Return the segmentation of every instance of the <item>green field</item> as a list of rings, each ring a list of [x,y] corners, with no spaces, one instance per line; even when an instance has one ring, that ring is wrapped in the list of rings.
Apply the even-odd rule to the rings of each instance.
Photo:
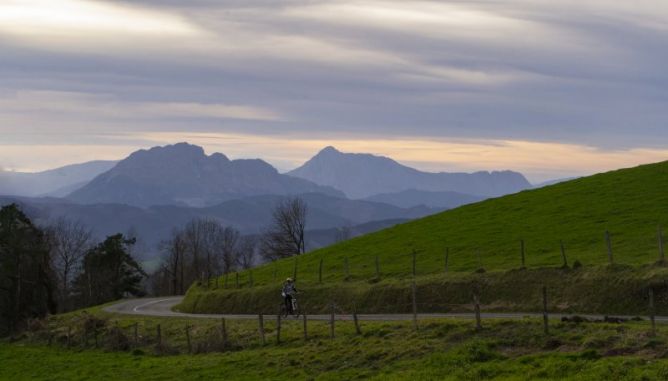
[[[194,285],[179,309],[194,312],[245,312],[274,311],[277,291],[284,277],[296,275],[299,286],[308,292],[300,298],[308,303],[310,311],[322,312],[329,301],[346,304],[347,311],[357,308],[366,312],[407,312],[410,307],[410,282],[412,278],[414,250],[420,308],[424,312],[466,310],[474,287],[483,287],[481,298],[495,310],[533,311],[540,307],[539,289],[546,284],[556,301],[551,307],[560,311],[641,314],[645,311],[648,288],[654,283],[661,299],[668,297],[668,289],[661,285],[667,275],[664,269],[655,265],[659,259],[658,227],[668,222],[668,161],[596,175],[465,206],[344,242],[294,258],[277,261],[239,274],[230,274],[211,282],[208,286]],[[610,232],[614,266],[610,266],[605,235],[606,230]],[[520,240],[525,242],[525,271],[521,269]],[[564,244],[568,267],[563,265],[560,241]],[[448,251],[448,273],[445,268],[446,247]],[[668,306],[658,306],[662,313],[668,313]],[[322,262],[322,284],[318,281]]]
[[[657,226],[668,221],[668,162],[603,174],[463,207],[352,240],[293,259],[284,260],[240,274],[238,287],[235,274],[191,287],[180,309],[187,311],[273,313],[279,301],[278,288],[283,278],[297,272],[301,303],[310,313],[327,311],[332,301],[341,312],[409,312],[412,299],[412,253],[416,250],[416,288],[418,311],[470,311],[472,291],[478,292],[484,311],[539,311],[542,306],[542,285],[548,288],[548,310],[553,311],[647,315],[649,288],[655,293],[658,313],[668,315],[668,267],[658,261]],[[309,322],[309,338],[304,341],[301,321],[284,320],[280,343],[276,343],[275,317],[266,317],[266,344],[260,342],[257,321],[227,320],[228,341],[223,345],[220,320],[133,317],[106,313],[98,308],[52,317],[46,322],[34,322],[24,337],[0,343],[0,380],[78,380],[283,379],[461,380],[506,379],[643,380],[668,379],[668,327],[660,325],[655,337],[646,321],[631,321],[621,324],[595,322],[579,323],[550,320],[550,335],[545,335],[540,319],[528,318],[514,321],[484,320],[479,332],[470,320],[443,319],[420,321],[417,332],[410,322],[364,322],[358,335],[351,321],[336,322],[336,337],[332,340],[327,322]],[[609,265],[603,233],[611,232],[615,265]],[[526,269],[520,269],[520,239],[526,242]],[[565,243],[569,266],[562,266],[559,240]],[[449,272],[445,271],[444,249],[449,248]],[[323,260],[323,283],[318,282],[319,261]],[[163,345],[157,346],[158,324]],[[138,331],[137,341],[133,340],[135,323]],[[376,274],[376,256],[381,272]]]
[[[324,322],[309,322],[309,339],[304,341],[301,322],[292,320],[283,323],[281,344],[275,342],[275,321],[268,318],[266,322],[266,345],[260,343],[256,321],[227,320],[228,346],[220,346],[220,321],[203,319],[146,318],[103,313],[98,309],[50,318],[48,328],[36,324],[31,331],[14,343],[0,342],[0,380],[84,380],[93,379],[116,380],[208,380],[227,379],[242,380],[281,379],[331,380],[354,379],[397,380],[565,379],[587,380],[614,379],[648,380],[668,378],[668,360],[664,359],[668,349],[668,327],[660,326],[656,336],[652,336],[647,322],[607,323],[580,323],[551,321],[550,334],[545,336],[540,319],[526,319],[514,321],[484,320],[482,330],[476,331],[472,321],[449,319],[420,321],[420,330],[415,331],[410,322],[361,322],[362,335],[357,335],[351,322],[337,322],[335,339],[329,338],[329,326]],[[91,317],[105,321],[98,329],[98,349],[89,333],[87,345],[83,329]],[[121,332],[132,340],[133,323],[138,323],[139,342],[119,350],[117,335]],[[161,324],[164,349],[156,353],[156,328]],[[190,325],[192,354],[188,354],[185,326]],[[71,331],[70,347],[66,347],[66,331]],[[48,334],[52,337],[51,346],[47,346]]]
[[[383,277],[402,278],[412,274],[412,251],[417,251],[417,274],[429,274],[443,272],[445,251],[449,248],[449,270],[471,272],[479,267],[478,252],[481,265],[487,270],[506,270],[520,267],[520,239],[526,242],[526,267],[561,266],[560,240],[564,242],[569,263],[577,260],[586,265],[607,263],[608,259],[604,237],[606,229],[611,233],[614,262],[621,264],[643,264],[656,262],[658,255],[657,227],[661,224],[668,225],[668,161],[629,169],[623,169],[468,205],[324,248],[299,257],[297,265],[297,278],[301,281],[318,281],[319,261],[323,259],[323,282],[341,281],[346,277],[345,262],[348,261],[350,279],[366,280],[375,277],[375,257],[379,258],[380,271]],[[269,284],[293,274],[295,261],[287,259],[254,269],[252,276],[254,285]],[[250,273],[241,273],[241,283],[248,284]],[[232,285],[235,281],[232,275],[227,282]]]

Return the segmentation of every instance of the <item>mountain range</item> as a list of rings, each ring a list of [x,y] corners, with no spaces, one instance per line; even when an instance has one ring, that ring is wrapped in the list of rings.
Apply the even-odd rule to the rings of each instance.
[[[404,208],[409,208],[422,205],[430,208],[445,209],[452,209],[467,204],[473,203],[484,200],[485,197],[466,194],[448,191],[436,192],[412,189],[402,191],[393,193],[383,193],[364,198],[363,200],[384,203]]]
[[[531,188],[531,185],[522,174],[510,171],[504,171],[465,173],[448,173],[444,172],[434,173],[420,171],[401,164],[389,158],[370,154],[344,153],[331,146],[324,149],[300,167],[287,173],[288,175],[308,180],[321,185],[333,187],[342,191],[350,198],[366,198],[377,194],[398,192],[414,189],[429,191],[447,191],[486,197],[495,197]]]
[[[13,195],[30,197],[41,196],[45,196],[62,197],[83,186],[100,174],[109,170],[116,165],[117,161],[92,161],[86,163],[70,165],[55,169],[33,173],[24,172],[0,171],[0,195]]]
[[[280,174],[274,167],[259,159],[247,160],[230,160],[225,155],[217,153],[207,156],[201,147],[184,143],[174,145],[137,151],[81,188],[66,196],[71,201],[88,204],[103,203],[117,203],[145,207],[153,205],[178,205],[199,207],[214,205],[224,201],[251,196],[268,194],[279,195],[310,193],[320,193],[344,198],[343,193],[327,186],[321,186],[309,181]]]
[[[309,209],[307,227],[312,234],[308,246],[315,248],[330,244],[340,238],[340,228],[345,227],[349,236],[355,236],[406,221],[506,193],[511,193],[532,187],[522,175],[515,172],[437,173],[422,172],[398,163],[392,159],[366,154],[343,153],[332,147],[325,148],[302,166],[284,175],[261,159],[231,160],[221,153],[207,155],[201,147],[185,143],[135,151],[119,162],[95,161],[32,174],[0,171],[0,194],[16,196],[0,198],[0,205],[18,201],[32,218],[43,224],[62,216],[82,222],[91,227],[98,238],[118,232],[136,231],[145,247],[144,257],[155,255],[160,241],[168,237],[172,229],[183,225],[193,218],[213,218],[228,226],[234,226],[244,234],[257,234],[270,223],[272,208],[287,196],[299,196],[305,200]]]

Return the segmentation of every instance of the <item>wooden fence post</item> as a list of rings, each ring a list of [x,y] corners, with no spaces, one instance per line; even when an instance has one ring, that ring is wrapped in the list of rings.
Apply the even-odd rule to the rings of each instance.
[[[186,337],[187,343],[188,353],[192,353],[192,349],[190,333],[190,329],[191,327],[187,324],[186,323],[185,330]]]
[[[543,314],[544,332],[547,336],[549,334],[548,315],[548,307],[547,294],[547,290],[546,286],[542,287],[543,309]]]
[[[357,313],[355,308],[353,311],[353,317],[356,333],[357,335],[361,335],[362,334],[359,322]]]
[[[228,336],[226,326],[226,322],[225,318],[221,318],[221,332],[223,348],[226,348],[228,345]]]
[[[658,235],[659,255],[659,260],[662,265],[665,261],[664,246],[664,241],[663,236],[662,227],[663,226],[659,225],[658,230]]]
[[[449,262],[449,247],[446,247],[445,254],[445,270],[446,274],[448,272]]]
[[[607,247],[608,257],[610,265],[611,265],[614,263],[613,259],[613,255],[611,237],[609,231],[606,230],[605,235],[606,245]]]
[[[417,309],[417,289],[415,280],[413,280],[412,285],[412,305],[413,321],[413,325],[415,330],[418,330]]]
[[[333,302],[331,302],[330,309],[331,307],[330,316],[330,338],[333,339],[335,338],[335,306]]]
[[[567,268],[568,266],[568,262],[567,260],[565,247],[563,241],[564,240],[560,240],[560,247],[562,258],[562,267]]]
[[[416,276],[416,256],[417,254],[415,250],[413,250],[412,253],[412,275],[414,279]]]
[[[322,284],[322,280],[323,264],[323,260],[321,257],[319,261],[318,279],[318,280],[320,284]]]
[[[379,257],[377,254],[375,257],[375,268],[376,278],[380,279],[380,270]]]
[[[281,323],[281,322],[281,313],[277,314],[277,319],[276,336],[276,344],[280,344]]]
[[[303,316],[303,335],[304,341],[307,341],[308,339],[307,320],[307,316],[305,311],[302,316]]]
[[[259,327],[259,331],[261,344],[262,345],[264,346],[266,343],[265,337],[264,322],[263,314],[261,312],[258,316]],[[280,316],[280,314],[276,316]]]
[[[655,313],[654,294],[653,289],[651,286],[649,289],[649,307],[651,326],[651,330],[652,336],[656,335],[656,328]]]
[[[477,293],[478,292],[474,290],[473,297],[475,314],[476,324],[476,330],[480,330],[482,329],[480,308],[479,297]]]
[[[522,238],[522,240],[520,240],[521,252],[521,269],[525,269],[526,268],[525,263],[525,242]]]

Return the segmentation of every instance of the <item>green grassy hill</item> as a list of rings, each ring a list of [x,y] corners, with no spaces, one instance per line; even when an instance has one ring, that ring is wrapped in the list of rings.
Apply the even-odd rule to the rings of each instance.
[[[534,318],[515,320],[484,320],[482,330],[476,330],[472,320],[440,319],[421,320],[418,332],[410,322],[361,322],[361,334],[357,334],[352,321],[336,321],[336,338],[330,338],[330,328],[327,321],[309,321],[308,338],[304,340],[302,321],[292,319],[282,320],[280,344],[276,342],[276,320],[267,316],[265,323],[266,344],[261,344],[256,320],[226,320],[227,342],[223,343],[220,319],[202,319],[164,318],[112,314],[93,308],[33,322],[30,330],[12,340],[0,340],[0,380],[332,380],[472,380],[493,379],[516,380],[599,380],[603,379],[658,380],[668,377],[668,361],[665,357],[668,347],[668,327],[660,324],[655,335],[651,335],[648,322],[628,322],[623,324],[550,321],[550,335],[544,334],[541,320]],[[157,340],[157,326],[161,327],[161,347]],[[190,346],[186,332],[186,326],[190,335]]]
[[[300,256],[279,261],[239,274],[239,290],[236,285],[236,274],[230,274],[228,280],[220,279],[218,283],[223,290],[212,290],[197,286],[191,289],[181,309],[200,312],[241,310],[263,306],[275,297],[275,289],[286,276],[293,276],[296,264],[298,283],[319,297],[335,293],[346,294],[336,298],[342,301],[356,295],[364,300],[359,303],[369,311],[380,311],[380,306],[396,303],[396,289],[408,287],[407,280],[412,278],[412,252],[416,250],[416,270],[419,288],[443,290],[446,283],[456,283],[457,295],[450,293],[447,299],[470,300],[470,294],[461,292],[482,281],[490,289],[538,288],[538,284],[549,279],[565,295],[577,294],[577,290],[596,288],[595,278],[618,288],[613,291],[638,296],[647,291],[647,285],[662,280],[665,271],[649,266],[659,259],[657,231],[660,224],[668,225],[668,161],[629,169],[623,169],[465,206],[344,242]],[[608,260],[605,238],[606,230],[610,232],[615,264],[633,266],[621,272],[613,269],[605,270]],[[569,266],[578,261],[586,267],[575,273],[559,273],[562,264],[560,241],[564,242]],[[507,271],[521,268],[520,240],[524,240],[526,249],[526,267],[538,273]],[[627,308],[614,309],[602,304],[600,308],[590,308],[589,312],[631,311]],[[521,301],[509,294],[503,301],[519,306]],[[444,272],[446,247],[449,251],[449,273]],[[323,264],[322,285],[318,284],[320,260]],[[472,274],[481,264],[488,274]],[[580,305],[578,300],[564,300],[565,305]],[[570,279],[571,285],[559,285],[559,279]],[[632,290],[621,289],[622,283],[634,285]],[[380,277],[376,276],[376,257],[380,268]],[[638,313],[643,301],[631,310]],[[426,302],[443,302],[428,297]],[[612,294],[604,297],[615,300]],[[407,308],[396,306],[401,312]],[[410,299],[401,302],[410,304]]]
[[[658,257],[657,227],[661,224],[668,225],[668,161],[629,169],[623,169],[465,206],[404,224],[312,252],[298,259],[298,277],[300,281],[317,281],[319,262],[323,258],[323,282],[342,280],[345,276],[345,262],[347,258],[351,279],[367,279],[375,276],[375,256],[379,257],[381,273],[387,277],[404,277],[412,273],[412,251],[417,250],[417,274],[428,274],[444,271],[444,256],[446,248],[450,249],[449,268],[453,271],[472,271],[478,267],[478,251],[485,270],[506,270],[520,267],[520,239],[526,241],[526,267],[561,266],[560,240],[563,240],[569,261],[578,260],[584,264],[604,264],[608,261],[604,234],[609,229],[612,239],[614,261],[621,264],[639,264],[655,262]],[[293,273],[294,259],[288,259],[264,266],[253,270],[254,284],[272,283],[275,270],[280,278]]]

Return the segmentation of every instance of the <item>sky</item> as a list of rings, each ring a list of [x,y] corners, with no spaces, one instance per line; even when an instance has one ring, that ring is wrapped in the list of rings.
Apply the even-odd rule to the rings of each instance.
[[[376,1],[240,0],[0,0],[0,170],[35,171],[96,159],[119,159],[140,148],[187,141],[234,158],[261,157],[283,171],[294,168],[329,144],[347,152],[367,152],[391,157],[407,165],[430,171],[518,170],[535,183],[668,159],[668,2],[658,0],[629,2],[602,0]]]

